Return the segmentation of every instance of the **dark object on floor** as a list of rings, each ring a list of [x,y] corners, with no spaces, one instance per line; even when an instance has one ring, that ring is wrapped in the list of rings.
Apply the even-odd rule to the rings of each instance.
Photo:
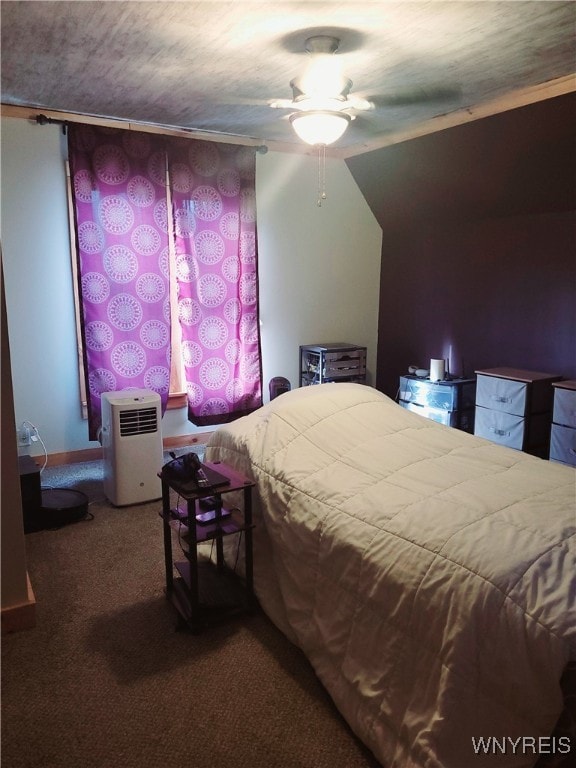
[[[23,455],[18,457],[24,528],[24,532],[27,533],[40,529],[35,527],[39,517],[42,502],[41,491],[40,471],[38,466],[31,456],[27,455]]]
[[[84,519],[88,513],[88,497],[82,492],[74,489],[56,488],[42,489],[42,506],[38,515],[38,522],[41,526],[35,530],[57,528]]]
[[[270,400],[274,399],[278,396],[283,393],[291,390],[291,385],[289,379],[282,377],[278,376],[272,378],[269,383],[269,390]]]

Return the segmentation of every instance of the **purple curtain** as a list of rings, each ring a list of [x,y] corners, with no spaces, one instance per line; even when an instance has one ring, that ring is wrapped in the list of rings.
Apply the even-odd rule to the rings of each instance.
[[[262,405],[262,385],[259,325],[255,187],[255,150],[251,148],[208,142],[176,139],[167,145],[174,224],[179,318],[182,330],[182,351],[187,387],[189,420],[198,425],[211,425],[230,421]]]
[[[89,438],[96,441],[101,423],[101,392],[137,388],[151,389],[159,393],[165,408],[169,392],[170,356],[169,261],[165,138],[151,134],[70,124],[68,142],[76,225],[84,351],[88,385]]]

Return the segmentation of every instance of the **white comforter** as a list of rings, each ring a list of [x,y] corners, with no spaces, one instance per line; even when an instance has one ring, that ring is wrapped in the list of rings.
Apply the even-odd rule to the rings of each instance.
[[[576,659],[576,473],[569,467],[553,464],[440,425],[409,412],[373,388],[352,384],[328,384],[289,391],[255,413],[219,429],[209,443],[207,459],[220,459],[253,476],[256,481],[255,581],[259,601],[276,624],[303,649],[346,720],[387,768],[473,768],[534,765],[539,747],[551,752],[552,741],[531,741],[551,734],[563,704],[558,681],[567,662]],[[492,741],[480,746],[479,738],[497,737],[505,752]]]

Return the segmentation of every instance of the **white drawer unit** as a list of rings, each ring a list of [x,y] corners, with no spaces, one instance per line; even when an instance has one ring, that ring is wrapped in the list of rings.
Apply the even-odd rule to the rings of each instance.
[[[439,381],[432,381],[411,375],[400,376],[399,387],[399,405],[413,412],[442,424],[460,429],[469,432],[473,432],[476,379],[455,379]]]
[[[576,466],[576,380],[559,381],[553,384],[554,392],[553,412],[550,442],[550,460]]]
[[[503,367],[477,371],[476,401],[474,434],[488,439],[499,444],[546,458],[549,452],[550,428],[552,413],[553,391],[552,384],[562,378],[553,374]]]

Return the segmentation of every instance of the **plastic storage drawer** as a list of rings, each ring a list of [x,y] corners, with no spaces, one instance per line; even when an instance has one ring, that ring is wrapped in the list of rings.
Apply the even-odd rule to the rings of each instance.
[[[422,406],[415,403],[400,400],[398,404],[402,407],[421,416],[441,424],[465,431],[472,432],[474,423],[474,409],[468,409],[461,411],[449,411],[442,408],[435,408],[428,406]]]
[[[554,401],[552,421],[556,424],[572,428],[576,428],[576,390],[562,387],[563,382],[561,382],[554,387]]]
[[[483,407],[476,407],[474,434],[492,441],[501,445],[520,450],[523,448],[525,437],[525,422],[524,418],[520,416]]]
[[[490,376],[478,375],[476,393],[476,405],[487,409],[522,416],[526,415],[528,387],[526,383],[518,381]]]
[[[454,411],[474,407],[475,399],[476,383],[474,379],[444,381],[436,382],[411,376],[400,376],[399,399],[410,403],[448,411]]]
[[[548,444],[550,421],[548,414],[534,414],[529,420],[517,415],[477,406],[475,413],[475,419],[474,434],[499,444],[519,450],[523,450],[527,447]]]
[[[325,362],[323,374],[325,379],[360,378],[364,378],[366,373],[366,349],[353,349],[340,352],[326,352],[324,360]]]
[[[567,464],[572,466],[576,466],[576,429],[557,424],[553,424],[551,429],[550,452],[550,458],[551,460]]]

